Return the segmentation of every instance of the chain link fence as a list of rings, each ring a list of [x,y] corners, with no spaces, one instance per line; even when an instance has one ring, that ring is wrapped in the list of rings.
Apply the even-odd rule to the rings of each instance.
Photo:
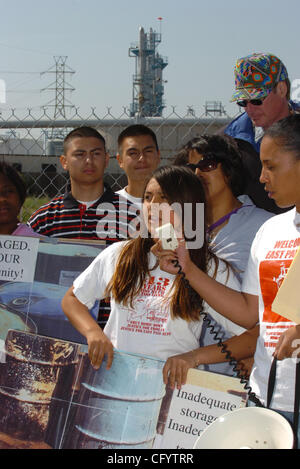
[[[62,153],[63,139],[72,129],[82,126],[90,126],[95,128],[104,136],[110,156],[110,162],[105,175],[105,181],[110,184],[114,191],[126,186],[126,176],[119,166],[116,159],[117,149],[117,139],[120,132],[130,125],[139,123],[149,126],[156,134],[161,153],[162,164],[170,164],[178,150],[190,139],[203,134],[211,134],[217,132],[232,120],[233,116],[218,117],[206,110],[198,116],[189,106],[186,112],[179,116],[174,105],[170,110],[165,110],[165,117],[130,117],[126,108],[118,115],[114,115],[110,107],[103,115],[99,115],[94,107],[85,115],[81,114],[80,109],[76,108],[67,117],[61,115],[51,116],[47,108],[33,111],[29,109],[23,111],[12,109],[0,112],[0,159],[9,163],[22,173],[27,185],[29,197],[25,203],[22,214],[23,221],[26,221],[33,211],[56,195],[65,191],[68,180],[68,176],[60,164],[59,157]]]

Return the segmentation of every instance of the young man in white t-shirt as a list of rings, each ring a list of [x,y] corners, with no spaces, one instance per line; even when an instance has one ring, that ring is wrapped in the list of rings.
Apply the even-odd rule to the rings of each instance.
[[[122,131],[118,138],[118,148],[117,161],[126,174],[128,182],[127,186],[117,192],[134,204],[139,208],[141,208],[142,199],[145,187],[152,173],[158,166],[160,162],[160,153],[155,133],[148,127],[144,125],[136,124],[128,127]]]

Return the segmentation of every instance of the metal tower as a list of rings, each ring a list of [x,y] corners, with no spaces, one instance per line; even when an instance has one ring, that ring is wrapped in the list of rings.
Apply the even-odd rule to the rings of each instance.
[[[66,75],[71,75],[76,72],[66,65],[67,56],[54,56],[55,64],[51,68],[46,71],[41,73],[41,75],[46,74],[55,74],[55,81],[40,91],[55,91],[55,98],[45,105],[48,107],[54,107],[54,119],[58,117],[66,118],[66,109],[74,107],[70,101],[68,101],[65,95],[66,91],[71,92],[75,90],[70,84],[66,82]]]
[[[156,50],[161,41],[161,32],[158,33],[150,28],[150,33],[145,33],[143,27],[139,27],[139,42],[133,44],[129,49],[129,56],[135,58],[135,73],[133,76],[133,93],[132,102],[130,106],[130,116],[162,116],[162,112],[165,106],[163,101],[164,89],[163,70],[168,64],[167,58],[162,57]]]

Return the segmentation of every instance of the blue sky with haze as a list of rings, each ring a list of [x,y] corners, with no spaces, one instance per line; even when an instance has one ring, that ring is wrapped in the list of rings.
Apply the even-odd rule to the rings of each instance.
[[[229,103],[233,87],[233,69],[236,58],[258,51],[272,52],[280,57],[287,66],[291,80],[300,78],[299,36],[300,0],[253,0],[247,3],[236,0],[148,0],[106,0],[13,0],[9,2],[0,0],[1,14],[0,47],[0,78],[5,80],[7,88],[7,103],[0,107],[5,110],[12,107],[18,109],[37,108],[49,102],[54,96],[49,92],[39,92],[55,80],[53,75],[39,75],[54,65],[53,55],[68,56],[67,64],[77,73],[67,79],[76,90],[66,97],[81,110],[82,114],[87,115],[91,107],[95,107],[99,115],[104,115],[108,106],[115,117],[120,116],[124,107],[128,107],[132,97],[132,76],[134,72],[134,59],[127,56],[130,44],[138,40],[138,32],[141,25],[147,33],[150,27],[159,32],[160,25],[157,18],[162,17],[162,41],[158,50],[161,55],[168,57],[169,64],[164,71],[165,87],[165,100],[168,107],[175,106],[179,114],[184,114],[187,106],[193,106],[197,115],[202,113],[205,100],[221,100],[230,116],[236,111],[235,105]]]

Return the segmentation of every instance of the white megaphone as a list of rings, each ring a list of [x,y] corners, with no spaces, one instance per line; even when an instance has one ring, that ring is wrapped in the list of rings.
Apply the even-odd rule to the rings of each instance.
[[[276,412],[269,409],[257,407],[247,407],[227,413],[220,417],[206,428],[196,441],[193,448],[196,449],[293,449],[294,435],[290,424],[286,419]]]

